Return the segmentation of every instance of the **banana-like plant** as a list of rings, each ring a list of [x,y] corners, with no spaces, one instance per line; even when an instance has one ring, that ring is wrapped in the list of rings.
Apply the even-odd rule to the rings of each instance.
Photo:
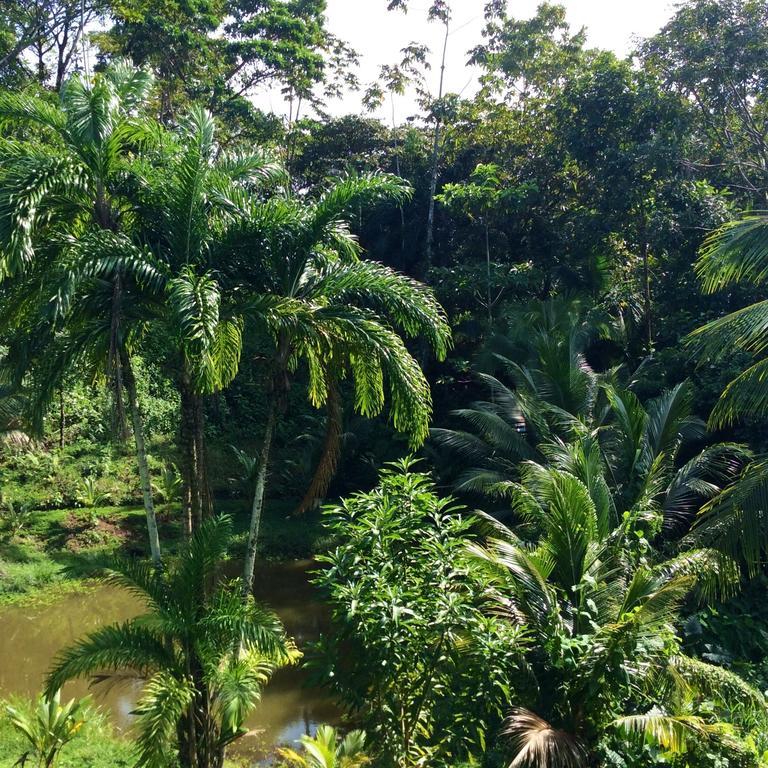
[[[341,737],[333,726],[325,725],[319,725],[315,736],[303,735],[300,739],[302,752],[287,748],[278,748],[278,754],[280,758],[296,768],[360,768],[370,762],[370,758],[365,754],[365,733],[360,730],[354,730]]]
[[[89,697],[61,704],[60,691],[56,690],[48,695],[39,696],[35,707],[30,713],[19,708],[10,706],[6,707],[6,712],[13,728],[22,735],[29,748],[19,759],[18,764],[24,765],[31,760],[40,768],[54,768],[63,747],[74,739],[88,720],[90,701]]]

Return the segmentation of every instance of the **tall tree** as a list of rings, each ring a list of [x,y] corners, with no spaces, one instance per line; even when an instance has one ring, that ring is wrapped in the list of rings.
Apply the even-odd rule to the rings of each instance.
[[[0,183],[0,240],[2,247],[0,274],[17,300],[6,313],[5,323],[38,346],[46,339],[56,344],[56,334],[74,305],[80,318],[94,312],[73,348],[58,357],[59,367],[48,365],[48,375],[38,397],[41,412],[57,390],[70,362],[86,350],[99,363],[114,385],[116,407],[122,415],[123,391],[126,382],[153,560],[160,562],[160,549],[140,414],[131,369],[131,336],[139,326],[126,320],[123,308],[125,282],[143,273],[143,253],[134,247],[123,230],[132,206],[120,191],[129,154],[152,134],[149,125],[138,114],[152,87],[152,76],[121,63],[90,80],[77,75],[66,82],[57,107],[41,99],[6,94],[0,101],[0,119],[39,126],[50,140],[46,143],[4,140],[0,148],[6,164]],[[105,304],[93,305],[91,291],[94,282],[107,285]],[[30,335],[32,327],[43,333]],[[39,351],[44,358],[48,353],[44,347]]]
[[[647,65],[658,73],[668,88],[684,97],[697,107],[700,119],[697,127],[709,141],[702,156],[689,156],[689,162],[696,168],[711,175],[717,174],[723,182],[747,197],[765,203],[768,186],[768,113],[765,94],[768,86],[768,8],[761,0],[689,0],[679,7],[671,21],[656,35],[642,46],[642,53]]]
[[[270,365],[267,388],[269,407],[256,480],[244,575],[244,586],[251,588],[271,445],[278,416],[284,408],[290,374],[300,361],[307,367],[309,400],[317,407],[333,401],[336,384],[349,375],[354,382],[354,407],[366,417],[381,413],[388,392],[392,422],[397,430],[407,433],[415,446],[426,438],[432,398],[425,376],[403,341],[403,337],[422,337],[441,358],[447,353],[451,335],[442,309],[428,288],[379,264],[361,259],[361,248],[349,230],[347,218],[351,212],[387,200],[402,201],[409,192],[403,181],[385,174],[342,178],[309,204],[299,197],[279,197],[256,205],[230,243],[223,242],[222,269],[250,275],[250,313],[270,337]],[[331,471],[336,462],[331,452],[321,470]],[[250,253],[258,252],[259,261],[254,264]]]

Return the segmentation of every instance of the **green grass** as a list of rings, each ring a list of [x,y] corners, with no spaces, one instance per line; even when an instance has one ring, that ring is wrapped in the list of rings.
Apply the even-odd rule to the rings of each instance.
[[[83,515],[83,509],[41,511],[35,512],[27,528],[12,542],[0,542],[0,605],[31,599],[45,601],[63,590],[72,591],[87,588],[90,579],[98,576],[115,555],[134,557],[147,556],[146,523],[143,507],[100,507],[92,510],[105,524],[96,532],[90,531],[85,522],[78,526],[75,521]],[[271,560],[307,559],[325,548],[319,513],[291,516],[294,506],[290,501],[271,501],[266,506],[260,537],[260,558]],[[216,511],[232,515],[236,532],[230,556],[237,558],[245,552],[250,510],[245,500],[233,500],[216,503]],[[165,552],[172,555],[182,541],[179,509],[164,510],[159,507],[161,543]]]
[[[101,714],[95,713],[75,739],[64,747],[57,763],[57,768],[128,768],[136,763],[131,743],[126,740],[119,738]],[[27,749],[26,743],[11,725],[5,713],[6,704],[0,701],[0,768],[12,768]],[[13,706],[19,706],[20,702],[14,701]],[[20,705],[30,707],[28,702]],[[35,762],[31,761],[27,764],[33,766]]]

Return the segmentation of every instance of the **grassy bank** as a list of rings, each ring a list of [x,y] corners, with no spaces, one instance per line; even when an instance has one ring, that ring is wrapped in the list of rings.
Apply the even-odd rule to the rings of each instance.
[[[114,556],[146,556],[146,522],[142,507],[100,507],[93,509],[35,511],[24,530],[11,541],[0,542],[0,605],[25,600],[45,600],[66,590],[70,591],[87,588],[90,579],[97,576]],[[267,505],[261,531],[261,557],[265,559],[282,560],[311,557],[323,547],[319,512],[298,517],[290,515],[294,507],[291,502],[273,501]],[[226,501],[217,505],[217,511],[232,514],[236,535],[232,556],[237,557],[244,551],[249,519],[249,508],[245,501]],[[161,543],[167,553],[173,554],[181,542],[180,512],[176,509],[161,510],[159,516]]]

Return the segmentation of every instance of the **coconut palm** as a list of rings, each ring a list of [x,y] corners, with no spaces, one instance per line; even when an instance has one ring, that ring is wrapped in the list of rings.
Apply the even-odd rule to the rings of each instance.
[[[768,360],[766,356],[765,329],[768,322],[768,300],[762,300],[706,324],[692,333],[687,340],[694,354],[701,360],[717,360],[736,350],[743,350],[755,357],[755,362],[727,385],[710,416],[710,424],[714,427],[728,426],[743,418],[764,418],[768,412],[768,386],[766,382]],[[742,477],[728,492],[713,499],[704,510],[694,532],[695,538],[744,557],[751,570],[755,570],[762,564],[768,545],[768,522],[765,499],[768,492],[768,476],[765,460],[761,459],[745,469]],[[768,280],[768,215],[749,216],[729,223],[707,237],[695,267],[705,292],[712,293],[742,282],[763,288]]]
[[[87,359],[95,370],[105,371],[113,384],[119,424],[124,425],[123,389],[127,396],[136,446],[139,473],[153,559],[160,561],[160,547],[152,497],[142,424],[131,363],[134,336],[140,333],[140,325],[130,323],[124,310],[126,282],[137,283],[147,276],[144,264],[123,231],[131,226],[132,204],[122,192],[128,162],[135,149],[153,139],[154,125],[139,115],[153,85],[150,74],[119,62],[93,78],[76,75],[62,87],[58,106],[40,98],[7,93],[0,98],[0,120],[38,129],[42,140],[2,140],[0,147],[3,169],[0,175],[0,276],[6,284],[3,327],[19,335],[26,354],[14,356],[21,361],[44,360],[43,383],[36,395],[38,420],[72,364]],[[77,313],[77,333],[67,321],[71,312]],[[62,329],[70,330],[66,339],[59,336]]]
[[[503,728],[514,752],[513,765],[543,768],[579,767],[598,764],[618,732],[641,736],[671,750],[684,751],[688,739],[716,741],[725,734],[721,718],[747,722],[753,716],[765,723],[768,713],[763,695],[732,674],[683,656],[674,632],[684,598],[694,593],[733,588],[739,574],[732,562],[719,553],[704,549],[686,552],[671,560],[655,563],[635,543],[643,521],[614,527],[587,485],[568,471],[531,465],[513,494],[514,510],[533,532],[528,541],[495,522],[496,534],[484,545],[471,545],[472,554],[486,567],[498,610],[529,633],[532,641],[528,658],[533,694],[512,709]]]
[[[766,381],[767,366],[765,329],[768,322],[768,300],[763,300],[708,323],[691,334],[687,341],[698,358],[719,359],[736,349],[747,351],[758,360],[727,385],[711,415],[710,423],[715,427],[731,424],[742,417],[761,417],[768,414],[768,388]],[[750,216],[730,223],[712,233],[705,242],[695,268],[705,292],[712,293],[741,282],[763,287],[768,279],[768,216]]]
[[[299,739],[303,749],[301,753],[289,748],[280,748],[277,755],[295,768],[359,768],[370,762],[370,758],[365,754],[365,732],[358,730],[353,730],[341,738],[334,727],[327,725],[320,725],[315,736],[304,735]]]
[[[262,332],[269,349],[268,414],[259,456],[244,574],[244,587],[249,590],[252,578],[272,440],[279,415],[284,408],[290,375],[301,363],[307,371],[309,400],[316,408],[327,404],[333,413],[340,381],[347,377],[353,381],[355,410],[368,418],[380,414],[388,398],[391,421],[416,446],[426,438],[431,410],[430,388],[419,365],[404,343],[406,337],[425,339],[440,359],[445,355],[451,338],[446,318],[430,289],[377,263],[362,259],[360,246],[347,225],[350,212],[383,201],[402,201],[409,192],[403,181],[385,174],[346,177],[332,184],[314,201],[289,195],[254,202],[236,230],[221,244],[217,262],[223,278],[242,281],[244,312]],[[331,475],[336,454],[328,450],[319,472]]]
[[[231,521],[225,517],[206,519],[194,534],[177,562],[163,571],[137,561],[116,562],[109,580],[133,593],[146,603],[147,612],[122,624],[101,627],[62,652],[55,660],[47,682],[48,691],[55,691],[68,679],[107,673],[133,673],[144,681],[144,690],[136,708],[138,765],[156,768],[178,760],[181,765],[198,768],[221,768],[227,746],[245,733],[244,724],[274,670],[296,659],[298,654],[275,614],[255,603],[252,597],[244,600],[237,587],[221,579],[218,571],[231,535]]]
[[[496,340],[513,359],[496,352],[492,359],[509,374],[512,386],[489,374],[478,374],[489,390],[492,398],[453,412],[454,417],[466,423],[467,429],[432,429],[433,443],[459,459],[463,466],[454,483],[458,491],[481,493],[493,499],[505,496],[505,488],[519,480],[522,462],[530,461],[566,467],[590,484],[590,478],[599,477],[614,519],[628,512],[643,514],[658,532],[662,525],[668,534],[686,532],[701,507],[737,478],[752,454],[744,447],[728,443],[703,444],[707,436],[704,423],[693,414],[694,392],[688,381],[643,404],[629,388],[618,386],[616,371],[597,375],[585,361],[583,344],[598,331],[545,304],[533,329],[519,339]],[[536,327],[549,329],[539,336]]]

